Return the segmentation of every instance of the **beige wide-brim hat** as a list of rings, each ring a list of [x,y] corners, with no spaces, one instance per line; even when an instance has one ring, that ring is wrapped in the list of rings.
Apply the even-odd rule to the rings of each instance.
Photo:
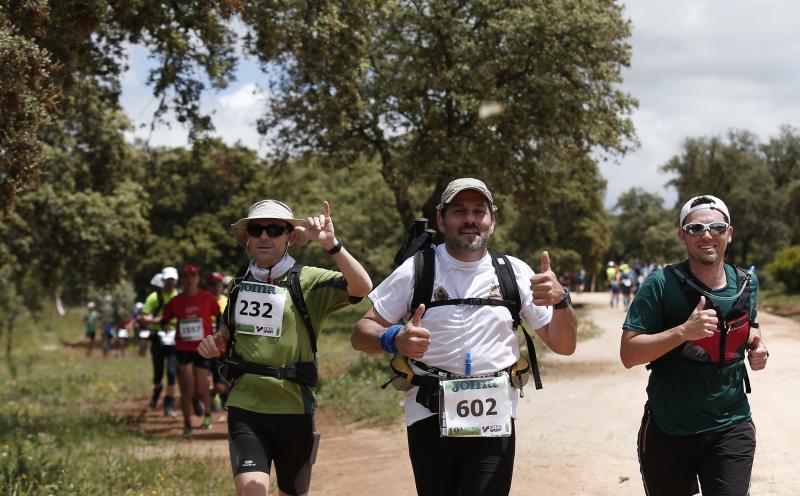
[[[285,221],[294,227],[305,225],[306,220],[294,218],[292,210],[285,204],[277,200],[267,199],[258,202],[250,206],[247,217],[240,219],[235,223],[230,225],[238,242],[241,246],[245,246],[245,235],[248,224],[250,220],[259,219],[277,219]],[[308,242],[308,240],[303,232],[298,231],[296,240],[293,246],[301,246]]]

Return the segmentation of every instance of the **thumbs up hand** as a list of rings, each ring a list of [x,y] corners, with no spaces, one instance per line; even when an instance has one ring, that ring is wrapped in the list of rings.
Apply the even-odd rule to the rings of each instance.
[[[687,320],[682,326],[682,337],[686,340],[697,340],[712,336],[718,325],[718,319],[715,309],[704,309],[706,304],[705,296],[701,296],[697,305]]]
[[[410,358],[418,360],[422,359],[430,344],[430,332],[426,329],[420,326],[421,319],[425,311],[425,304],[420,304],[405,327],[399,331],[395,339],[395,345],[400,353]]]
[[[768,358],[769,354],[759,335],[755,335],[748,347],[748,359],[751,370],[755,371],[764,369]]]
[[[550,268],[550,259],[547,251],[541,252],[541,272],[534,274],[530,280],[530,286],[533,297],[533,303],[538,306],[545,306],[554,305],[561,302],[566,292],[559,282],[555,274]]]

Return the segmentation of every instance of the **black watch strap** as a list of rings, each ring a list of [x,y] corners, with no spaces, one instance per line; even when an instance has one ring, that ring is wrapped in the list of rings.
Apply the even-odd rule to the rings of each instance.
[[[343,245],[340,240],[339,241],[338,238],[336,243],[332,248],[327,251],[330,255],[333,255],[339,252],[343,247]]]
[[[563,309],[568,307],[571,306],[571,300],[570,293],[565,289],[565,293],[560,302],[554,305],[553,309]]]

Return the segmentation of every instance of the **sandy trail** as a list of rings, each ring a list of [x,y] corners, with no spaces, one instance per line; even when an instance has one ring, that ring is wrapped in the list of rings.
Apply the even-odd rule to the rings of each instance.
[[[580,343],[575,354],[569,357],[548,355],[542,363],[544,389],[538,392],[529,387],[518,408],[517,454],[511,495],[642,495],[643,491],[636,456],[636,436],[643,409],[648,372],[641,366],[626,370],[620,363],[618,353],[623,310],[608,308],[606,293],[573,295],[574,302],[588,306],[588,316],[603,331],[596,337]],[[751,374],[753,392],[749,397],[754,414],[758,445],[752,481],[752,495],[800,495],[800,421],[800,323],[763,313],[760,319],[764,340],[771,353],[768,367],[763,371]],[[349,425],[321,415],[317,422],[323,437],[312,482],[312,493],[328,496],[361,495],[402,496],[415,494],[408,454],[404,426],[399,424],[383,429]],[[214,453],[227,458],[227,444],[224,438],[224,425],[217,424],[213,431],[179,447],[177,451]],[[168,427],[162,421],[158,426],[164,435],[180,435],[176,421]]]

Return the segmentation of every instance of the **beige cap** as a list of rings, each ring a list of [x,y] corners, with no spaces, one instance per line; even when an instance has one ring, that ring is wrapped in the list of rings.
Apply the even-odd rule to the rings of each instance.
[[[477,191],[483,195],[488,201],[492,211],[496,211],[498,207],[494,204],[492,195],[485,183],[480,180],[473,178],[460,178],[450,182],[443,192],[441,198],[440,203],[436,206],[437,210],[442,210],[446,204],[450,203],[459,192],[470,189]]]
[[[231,225],[233,231],[239,244],[243,246],[245,244],[244,237],[249,221],[256,219],[277,219],[285,221],[294,227],[305,223],[305,219],[296,219],[291,209],[285,204],[277,200],[267,199],[258,202],[250,206],[247,217],[241,219]],[[300,245],[304,244],[309,240],[299,231],[296,245]]]

